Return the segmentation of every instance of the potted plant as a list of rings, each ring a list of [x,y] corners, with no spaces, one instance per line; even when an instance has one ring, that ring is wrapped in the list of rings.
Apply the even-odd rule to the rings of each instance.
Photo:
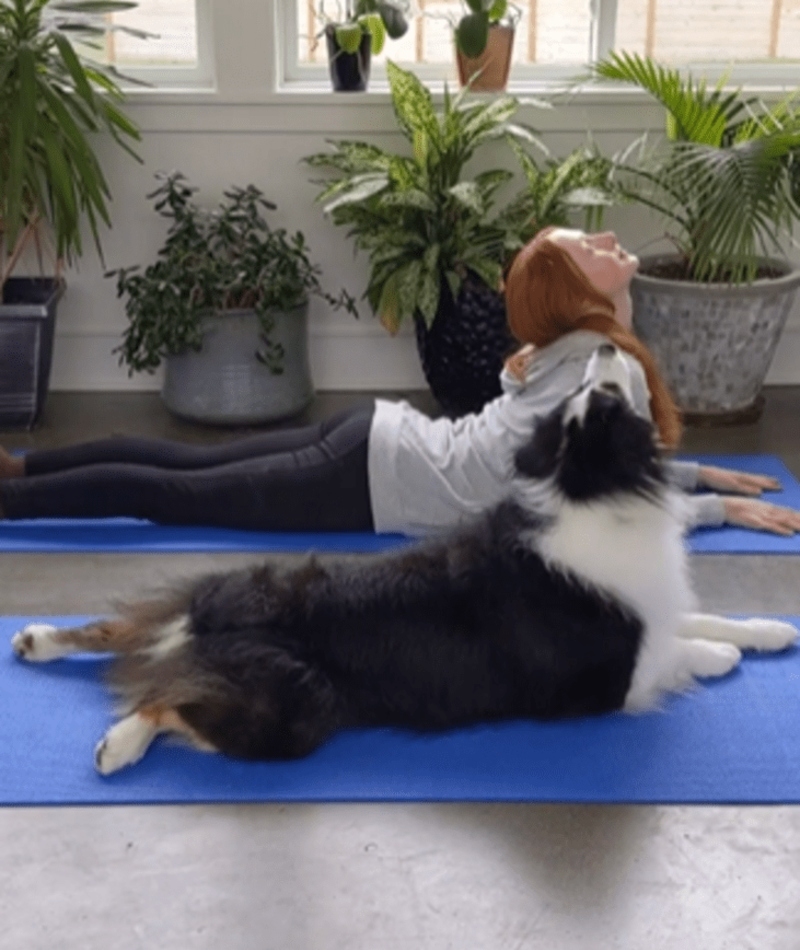
[[[517,7],[506,0],[462,0],[463,15],[456,21],[451,20],[453,26],[459,79],[462,86],[469,84],[474,91],[499,91],[505,89],[509,76],[515,31],[521,14]]]
[[[134,155],[128,142],[140,138],[135,127],[118,108],[123,97],[113,71],[83,57],[72,42],[94,42],[108,27],[102,15],[135,7],[136,3],[75,1],[49,4],[44,0],[4,0],[0,5],[0,276],[0,373],[3,389],[0,425],[31,427],[40,414],[48,388],[57,301],[64,292],[63,267],[82,253],[81,223],[87,221],[96,246],[100,252],[99,223],[111,224],[108,210],[109,190],[94,150],[94,133],[106,131],[127,151]],[[54,259],[54,277],[14,277],[29,250],[35,251],[42,271],[46,253]]]
[[[409,7],[408,0],[345,0],[343,9],[340,0],[336,0],[337,18],[332,18],[327,11],[325,0],[319,0],[318,17],[325,24],[322,32],[325,36],[329,62],[329,71],[334,91],[365,91],[368,85],[372,54],[378,55],[382,51],[387,36],[393,39],[403,36],[408,30],[407,14]]]
[[[800,270],[787,262],[783,249],[800,214],[796,176],[800,150],[800,111],[795,93],[772,106],[719,84],[710,89],[705,82],[634,54],[614,53],[594,67],[597,76],[635,84],[653,96],[666,109],[666,136],[655,148],[640,147],[637,158],[624,160],[630,196],[662,215],[674,253],[644,258],[632,287],[635,328],[656,354],[677,399],[690,421],[722,422],[751,420],[759,415],[763,402],[762,387],[800,281]]]
[[[356,315],[354,300],[343,290],[337,298],[322,290],[318,267],[311,263],[304,235],[271,228],[263,214],[276,208],[255,185],[231,188],[215,211],[199,207],[193,197],[197,191],[180,172],[157,175],[160,185],[149,196],[159,214],[172,222],[156,261],[142,272],[135,266],[109,272],[117,281],[117,296],[125,296],[128,325],[116,351],[130,371],[154,371],[164,360],[166,367],[161,396],[166,406],[179,417],[217,424],[245,424],[269,421],[292,415],[303,409],[313,397],[307,350],[307,318],[309,295],[318,295],[335,307],[344,307]]]
[[[467,178],[464,166],[483,146],[501,139],[543,147],[530,128],[512,121],[520,102],[507,95],[486,103],[468,98],[466,89],[453,98],[446,89],[441,112],[435,111],[430,93],[416,77],[390,62],[387,67],[394,109],[401,132],[410,143],[410,155],[397,154],[366,142],[333,141],[333,150],[305,159],[314,168],[332,172],[317,199],[336,224],[346,226],[357,247],[369,255],[370,275],[365,296],[387,330],[394,335],[405,321],[413,320],[422,366],[431,390],[444,410],[454,416],[477,409],[500,392],[499,377],[503,359],[516,347],[506,325],[504,301],[499,289],[503,263],[528,235],[548,223],[561,223],[569,202],[557,200],[586,183],[574,158],[564,174],[542,171],[539,191],[531,199],[528,188],[499,211],[494,209],[498,190],[515,176],[507,169],[492,169]],[[533,180],[535,164],[531,159],[525,169]]]
[[[538,162],[517,143],[512,141],[512,147],[517,155],[525,177],[526,185],[504,211],[504,219],[508,232],[517,239],[508,241],[510,249],[521,246],[542,229],[549,226],[567,227],[572,225],[575,213],[583,213],[583,229],[590,231],[599,229],[602,225],[605,208],[626,201],[628,197],[615,180],[615,162],[602,155],[595,143],[590,140],[562,158],[554,157],[540,142],[538,148],[543,155]]]

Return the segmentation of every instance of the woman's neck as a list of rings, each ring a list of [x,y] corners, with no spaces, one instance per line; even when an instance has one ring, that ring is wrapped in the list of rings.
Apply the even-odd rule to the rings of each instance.
[[[615,307],[614,317],[618,323],[628,330],[632,329],[632,304],[629,287],[626,286],[610,297]]]

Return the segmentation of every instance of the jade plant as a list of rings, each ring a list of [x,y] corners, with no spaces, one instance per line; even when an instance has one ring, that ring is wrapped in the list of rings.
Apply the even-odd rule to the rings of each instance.
[[[290,311],[304,304],[312,294],[322,297],[334,308],[344,308],[357,316],[354,299],[343,289],[336,297],[322,289],[319,267],[311,261],[304,234],[271,227],[264,214],[277,209],[254,184],[229,189],[216,209],[205,209],[193,199],[197,191],[180,172],[156,175],[161,184],[148,196],[158,213],[170,221],[167,237],[155,260],[142,273],[138,266],[117,269],[108,275],[116,277],[118,297],[125,296],[128,324],[117,352],[130,371],[154,370],[166,356],[202,348],[205,319],[209,313],[238,309],[254,309],[261,324],[261,347],[255,356],[275,373],[282,372],[282,348],[271,339],[275,309]]]

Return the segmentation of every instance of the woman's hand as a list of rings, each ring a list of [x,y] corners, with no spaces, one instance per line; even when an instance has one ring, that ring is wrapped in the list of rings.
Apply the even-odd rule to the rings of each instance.
[[[726,492],[751,496],[758,496],[764,491],[774,491],[780,489],[780,483],[776,478],[707,465],[700,465],[698,475],[698,486],[711,489],[720,492]]]
[[[800,512],[792,509],[751,498],[738,498],[732,497],[724,499],[724,506],[726,523],[742,527],[771,532],[785,536],[792,536],[795,532],[800,531]]]

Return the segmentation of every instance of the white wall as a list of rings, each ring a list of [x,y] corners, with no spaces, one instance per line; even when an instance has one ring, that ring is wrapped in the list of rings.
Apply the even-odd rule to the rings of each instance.
[[[364,260],[356,260],[344,233],[325,220],[314,198],[317,191],[300,159],[324,148],[326,138],[363,138],[393,148],[403,148],[386,90],[354,95],[278,88],[272,1],[228,0],[215,5],[217,44],[216,90],[184,94],[140,93],[131,96],[126,110],[143,132],[140,166],[105,139],[97,144],[114,199],[111,209],[114,226],[103,238],[106,268],[151,262],[163,238],[165,221],[156,216],[145,196],[154,186],[155,171],[180,168],[211,202],[218,201],[227,185],[255,183],[279,206],[271,221],[305,233],[315,260],[322,266],[325,285],[333,290],[342,285],[359,295],[367,284]],[[60,307],[51,388],[65,390],[153,389],[159,386],[159,376],[141,375],[129,378],[112,353],[125,323],[124,309],[93,250],[88,248],[78,268],[68,274],[69,289]],[[409,327],[397,338],[389,338],[364,304],[359,322],[346,314],[329,312],[324,302],[313,300],[310,334],[312,372],[318,389],[399,389],[425,386]],[[541,130],[543,138],[555,153],[564,154],[590,131],[605,150],[621,147],[646,128],[660,129],[662,112],[630,93],[603,93],[563,102],[550,112],[527,107],[521,117]],[[773,383],[800,383],[800,307],[791,316],[768,380]],[[606,221],[634,251],[658,236],[657,224],[641,209],[613,209]],[[513,164],[503,150],[481,156],[480,165]],[[236,26],[246,14],[247,30]]]

